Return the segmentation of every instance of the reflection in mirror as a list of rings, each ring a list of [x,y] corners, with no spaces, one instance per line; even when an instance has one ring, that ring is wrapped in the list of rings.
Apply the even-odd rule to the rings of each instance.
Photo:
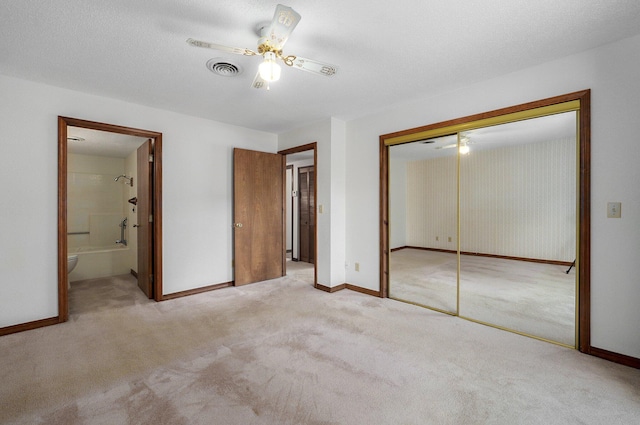
[[[389,212],[390,220],[389,297],[453,314],[457,312],[457,135],[391,146],[389,150]]]
[[[576,268],[569,269],[576,257],[576,198],[576,112],[563,113],[464,132],[469,141],[470,153],[460,156],[460,316],[575,347],[576,281]]]
[[[380,220],[381,238],[380,261],[380,295],[410,302],[488,325],[590,352],[590,90],[586,90],[388,134],[380,135]],[[453,266],[449,269],[457,281],[456,290],[452,292],[454,278],[445,281],[453,284],[432,285],[439,264],[412,272],[403,269],[412,259],[402,262],[397,252],[432,251],[438,253],[451,253],[457,248],[457,275]],[[434,161],[432,169],[437,171],[436,160],[449,157],[452,165],[456,156],[456,165],[435,175],[427,174],[413,179],[409,171],[413,162]],[[432,188],[446,187],[456,179],[454,208],[437,210],[436,205],[447,205],[444,194]],[[440,149],[432,149],[431,157],[420,156],[419,142],[446,135],[451,140],[430,140],[422,145],[440,145]],[[450,226],[454,226],[451,247],[434,246],[434,242],[448,242]],[[416,196],[412,195],[414,179],[420,182],[421,187]],[[413,263],[429,264],[420,258]]]

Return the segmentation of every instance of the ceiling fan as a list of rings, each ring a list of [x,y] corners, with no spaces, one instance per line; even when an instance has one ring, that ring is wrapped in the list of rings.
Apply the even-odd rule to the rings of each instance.
[[[252,83],[252,88],[269,88],[269,83],[279,79],[281,71],[276,59],[282,60],[288,66],[316,74],[327,76],[333,76],[338,71],[336,66],[294,55],[284,56],[281,50],[302,16],[289,7],[278,4],[273,18],[270,24],[258,28],[259,37],[257,52],[246,48],[229,47],[224,45],[197,40],[190,38],[186,42],[192,46],[206,48],[247,56],[262,55],[264,60],[259,66],[258,72]]]
[[[439,146],[435,146],[435,149],[446,149],[455,148],[459,146],[459,150],[461,154],[467,154],[469,151],[469,145],[471,145],[475,143],[471,140],[469,136],[465,135],[461,135],[460,138],[460,144],[456,143],[451,143],[447,145]]]

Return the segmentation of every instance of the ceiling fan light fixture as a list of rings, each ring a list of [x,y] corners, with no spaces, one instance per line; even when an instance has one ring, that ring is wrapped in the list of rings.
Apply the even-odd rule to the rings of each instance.
[[[267,82],[271,82],[279,80],[281,72],[281,68],[276,62],[276,56],[274,52],[266,52],[264,55],[264,61],[260,64],[259,69],[259,73],[261,78]]]
[[[259,24],[256,28],[256,32],[259,37],[257,51],[246,48],[239,48],[211,42],[197,40],[190,38],[186,40],[189,45],[195,47],[211,49],[233,54],[247,56],[263,56],[263,62],[259,65],[258,70],[251,85],[252,88],[259,89],[264,88],[269,90],[269,83],[279,80],[281,73],[281,64],[275,62],[282,60],[288,66],[318,75],[331,76],[335,75],[337,71],[337,66],[295,55],[283,55],[283,47],[302,17],[290,7],[278,3],[271,21]],[[226,66],[223,70],[225,76],[234,71]]]

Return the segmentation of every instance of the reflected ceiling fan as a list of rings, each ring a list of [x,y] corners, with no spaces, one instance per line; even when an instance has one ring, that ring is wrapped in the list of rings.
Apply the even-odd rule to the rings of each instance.
[[[473,144],[469,136],[465,135],[461,135],[460,138],[460,145],[459,150],[461,154],[465,154],[469,153],[469,145]],[[447,145],[441,146],[435,146],[435,149],[449,149],[458,147],[458,143],[456,142],[457,143],[452,143]]]
[[[293,55],[286,56],[281,52],[284,45],[301,18],[298,13],[289,7],[279,4],[276,8],[272,21],[267,25],[258,28],[259,36],[257,52],[246,48],[231,47],[219,44],[196,40],[189,38],[186,42],[192,46],[212,49],[240,55],[251,56],[261,55],[265,60],[259,65],[258,71],[251,86],[258,89],[265,88],[269,89],[269,83],[279,79],[281,70],[277,60],[281,60],[288,66],[316,74],[327,76],[336,75],[337,67],[329,64]]]

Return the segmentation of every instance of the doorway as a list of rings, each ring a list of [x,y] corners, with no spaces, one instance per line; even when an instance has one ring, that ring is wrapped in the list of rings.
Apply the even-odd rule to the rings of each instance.
[[[286,165],[291,172],[292,178],[291,186],[287,186],[285,203],[289,205],[286,209],[288,217],[286,221],[291,227],[291,259],[287,254],[286,268],[287,274],[294,274],[298,276],[305,276],[307,271],[313,273],[313,285],[317,287],[317,215],[315,210],[317,195],[317,143],[315,142],[278,152],[286,157]]]
[[[118,237],[114,242],[118,248],[135,242],[137,248],[137,273],[138,283],[145,295],[157,301],[162,300],[162,215],[161,204],[162,176],[162,133],[155,132],[65,117],[58,117],[58,291],[59,323],[68,320],[69,314],[67,256],[69,252],[69,232],[73,230],[73,237],[89,237],[90,231],[87,218],[87,230],[80,232],[74,229],[70,229],[68,181],[69,175],[69,144],[75,144],[81,137],[69,140],[70,134],[76,130],[102,132],[106,135],[123,136],[131,136],[137,140],[134,147],[139,149],[131,155],[137,173],[135,177],[126,172],[116,178],[97,176],[95,180],[108,180],[109,183],[129,185],[132,189],[135,183],[137,190],[137,196],[131,197],[125,205],[135,214],[129,218],[130,212],[118,219]],[[109,220],[116,219],[115,214],[95,214],[94,228],[109,227]],[[113,235],[107,232],[103,239],[111,241]],[[114,142],[109,148],[117,147]]]
[[[298,189],[289,191],[290,186],[287,182],[287,173],[296,179],[300,158],[304,157],[305,167],[315,167],[316,157],[316,143],[274,153],[234,148],[233,155],[233,213],[234,287],[259,282],[289,275],[317,286],[317,274],[315,264],[299,261],[300,250],[297,242],[297,216],[298,208],[288,207],[297,204]],[[308,214],[311,221],[307,225],[314,234],[307,239],[307,255],[316,258],[316,214]],[[307,196],[316,200],[317,173],[309,173],[307,177]],[[287,222],[291,222],[293,231],[292,258],[288,258],[287,247]],[[287,167],[287,161],[291,162],[292,168]],[[294,189],[298,183],[293,182]]]
[[[315,167],[312,165],[298,168],[298,187],[296,191],[298,195],[297,197],[298,219],[298,239],[299,261],[314,264],[315,260],[315,192],[314,188],[315,182]]]
[[[295,190],[293,171],[293,165],[286,165],[285,184],[285,224],[286,228],[285,232],[286,236],[285,248],[286,252],[286,260],[292,260],[293,256],[293,245],[294,241],[293,234],[293,212],[295,207],[294,202],[293,194]],[[289,196],[291,197],[290,201],[286,201]]]

